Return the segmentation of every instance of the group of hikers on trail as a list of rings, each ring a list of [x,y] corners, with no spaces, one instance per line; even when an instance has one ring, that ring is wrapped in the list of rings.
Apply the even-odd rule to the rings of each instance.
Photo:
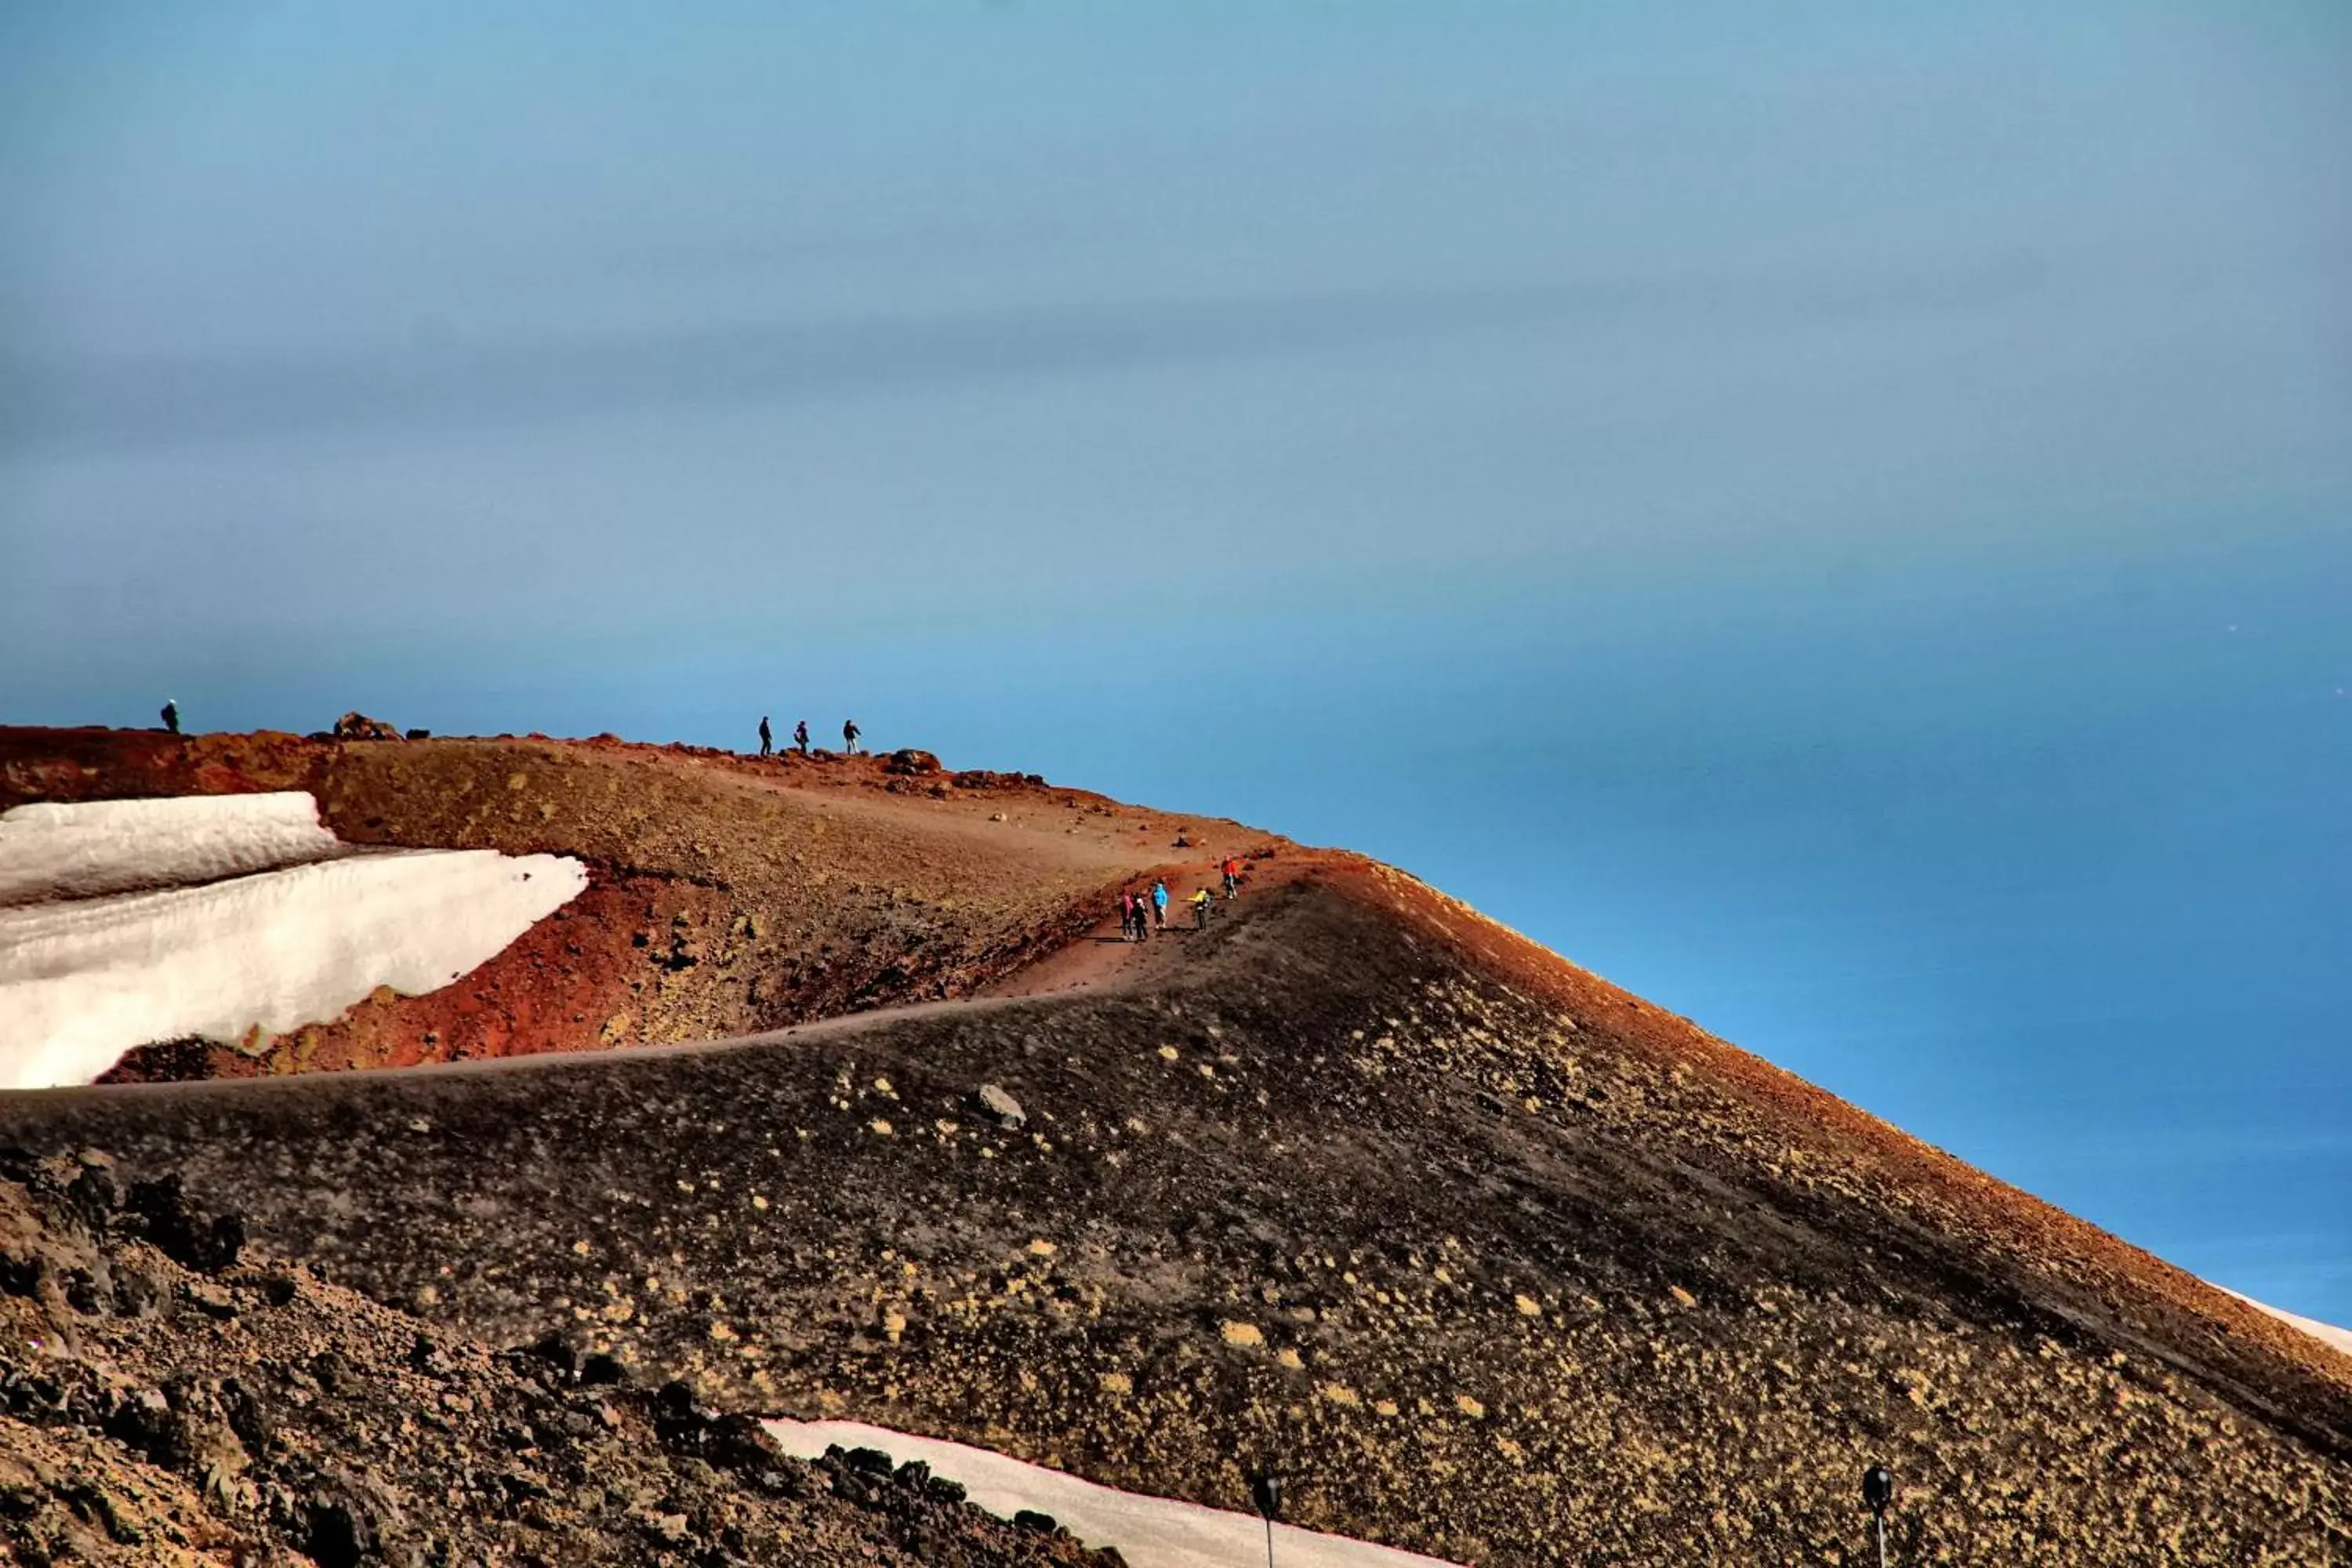
[[[1121,940],[1144,942],[1153,929],[1164,929],[1171,896],[1164,879],[1156,879],[1149,889],[1143,892],[1123,891],[1120,896]],[[1192,908],[1194,931],[1206,931],[1213,898],[1204,885],[1185,900]],[[1230,900],[1237,896],[1240,879],[1240,861],[1229,856],[1222,862],[1221,870],[1224,897]]]
[[[862,731],[853,718],[845,721],[843,726],[844,755],[860,755],[860,739]],[[760,756],[773,755],[774,749],[769,716],[762,715],[759,724]],[[793,736],[794,745],[801,755],[808,754],[810,736],[807,722],[803,718],[795,724]]]

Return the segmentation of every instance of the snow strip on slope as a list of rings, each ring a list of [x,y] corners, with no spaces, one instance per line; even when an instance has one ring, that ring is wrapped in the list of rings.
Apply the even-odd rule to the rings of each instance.
[[[0,907],[196,884],[322,860],[350,852],[318,819],[317,805],[306,792],[26,805],[0,814]]]
[[[1233,1568],[1264,1561],[1266,1528],[1256,1516],[1107,1489],[1071,1476],[963,1444],[916,1436],[854,1422],[799,1422],[774,1418],[764,1424],[785,1452],[806,1459],[821,1456],[830,1445],[880,1449],[900,1463],[920,1458],[935,1474],[964,1485],[972,1502],[1006,1519],[1025,1508],[1049,1514],[1091,1548],[1115,1546],[1133,1568]],[[1443,1560],[1285,1525],[1275,1526],[1276,1561],[1285,1568],[1443,1568]]]
[[[2306,1318],[2273,1307],[2223,1287],[2225,1291],[2250,1305],[2326,1343],[2341,1353],[2352,1356],[2352,1331]]]
[[[332,1018],[381,986],[413,994],[434,991],[480,965],[586,886],[579,862],[546,854],[511,858],[488,850],[352,851],[327,837],[341,857],[189,887],[0,908],[0,1089],[89,1083],[133,1047],[194,1036],[228,1042]],[[0,873],[28,888],[37,875],[75,886],[79,866],[99,868],[79,885],[101,885],[130,871],[142,852],[182,875],[263,855],[270,845],[303,856],[317,847],[298,827],[317,827],[308,795],[110,803],[101,807],[48,807],[49,828],[7,847],[37,846],[25,861],[0,861]],[[48,832],[79,837],[92,821],[121,835],[117,845],[56,858]]]

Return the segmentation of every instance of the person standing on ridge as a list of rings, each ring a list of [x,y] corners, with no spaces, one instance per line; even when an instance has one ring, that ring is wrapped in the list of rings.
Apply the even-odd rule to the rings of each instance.
[[[1150,894],[1154,921],[1157,926],[1164,928],[1166,913],[1170,898],[1164,880],[1156,879]]]
[[[760,755],[765,757],[772,754],[772,735],[769,717],[763,715],[759,723],[758,731],[760,742]]]
[[[1222,871],[1223,896],[1228,901],[1237,896],[1240,866],[1237,859],[1229,856],[1223,861]]]
[[[852,756],[859,754],[858,742],[862,732],[854,719],[845,721],[843,729],[845,746],[845,754]]]
[[[159,713],[166,731],[175,736],[181,733],[180,715],[174,700],[168,699]]]
[[[793,737],[799,752],[803,755],[807,754],[809,744],[809,733],[805,719],[796,722]]]
[[[1194,927],[1195,931],[1205,931],[1208,926],[1212,897],[1207,888],[1202,887],[1188,900],[1193,905]]]

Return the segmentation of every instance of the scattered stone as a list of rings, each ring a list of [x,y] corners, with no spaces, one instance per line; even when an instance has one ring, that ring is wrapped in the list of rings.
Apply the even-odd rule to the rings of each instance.
[[[208,1216],[188,1204],[176,1173],[133,1184],[127,1208],[143,1221],[146,1238],[174,1261],[199,1273],[214,1274],[236,1266],[247,1236],[242,1217],[233,1212]]]
[[[1007,1130],[1019,1130],[1024,1126],[1027,1119],[1024,1110],[1016,1098],[995,1083],[982,1083],[975,1097],[980,1108],[994,1118],[1002,1127]]]

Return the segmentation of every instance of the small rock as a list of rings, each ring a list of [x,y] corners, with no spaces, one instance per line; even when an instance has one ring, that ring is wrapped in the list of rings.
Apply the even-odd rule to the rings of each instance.
[[[1025,1112],[1017,1099],[1002,1088],[992,1083],[983,1083],[975,1096],[981,1108],[995,1118],[1001,1126],[1008,1130],[1018,1130],[1026,1124]]]
[[[208,1218],[188,1203],[176,1174],[132,1185],[127,1206],[145,1222],[147,1238],[173,1261],[199,1273],[216,1274],[236,1265],[247,1235],[242,1215],[227,1212]]]
[[[217,1321],[233,1321],[239,1316],[239,1308],[234,1297],[224,1288],[207,1281],[195,1280],[188,1282],[184,1289],[184,1296],[206,1316]]]

